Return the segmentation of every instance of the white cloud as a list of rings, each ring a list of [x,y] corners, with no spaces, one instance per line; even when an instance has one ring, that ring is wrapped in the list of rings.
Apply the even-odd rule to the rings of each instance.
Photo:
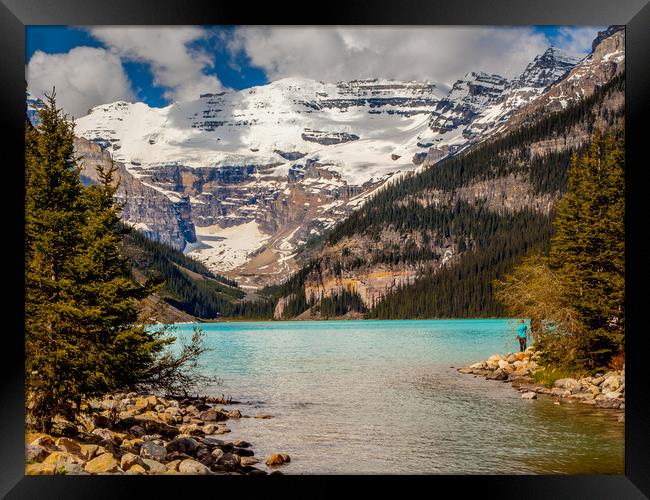
[[[37,50],[32,56],[26,68],[28,85],[28,90],[37,97],[42,97],[45,92],[50,93],[53,86],[56,87],[57,103],[66,112],[76,117],[84,116],[89,109],[96,105],[119,100],[133,100],[133,94],[129,81],[119,58],[105,49],[88,47],[77,47],[64,54],[48,54]]]
[[[591,52],[592,42],[596,37],[598,31],[607,27],[576,27],[572,28],[568,27],[561,27],[554,38],[553,42],[555,46],[572,55],[582,56],[586,53]]]
[[[214,68],[214,56],[203,50],[192,48],[192,43],[210,36],[209,32],[201,28],[191,26],[149,27],[133,27],[109,26],[88,28],[91,34],[106,45],[114,53],[124,59],[149,64],[154,78],[154,85],[165,88],[164,97],[170,100],[183,100],[196,99],[200,93],[223,90],[223,86],[217,77],[205,74],[204,71]]]
[[[450,85],[469,71],[483,71],[509,77],[517,76],[533,58],[551,45],[546,36],[530,27],[445,27],[239,27],[228,46],[232,55],[243,52],[250,58],[252,64],[263,69],[271,80],[291,76],[299,76],[326,81],[338,81],[358,78],[381,77],[401,79],[425,79]],[[597,30],[586,28],[571,39],[568,30],[559,48],[572,48],[577,44],[584,47],[583,39],[595,36]]]

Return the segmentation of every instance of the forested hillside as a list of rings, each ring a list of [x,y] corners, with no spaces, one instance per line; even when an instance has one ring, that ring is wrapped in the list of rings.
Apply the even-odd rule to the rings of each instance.
[[[125,235],[123,241],[123,252],[131,264],[133,278],[151,279],[163,286],[157,293],[166,303],[198,319],[215,319],[222,316],[233,316],[253,318],[268,317],[271,306],[262,301],[252,302],[243,300],[245,293],[236,282],[210,271],[201,263],[166,244],[152,241],[137,230],[130,230]]]
[[[502,316],[506,312],[494,299],[492,282],[510,269],[522,257],[532,251],[547,252],[552,232],[555,205],[566,191],[568,166],[573,155],[585,153],[595,131],[621,131],[623,127],[625,75],[623,71],[586,98],[556,113],[548,114],[536,122],[481,144],[455,157],[443,160],[418,174],[405,176],[377,193],[357,211],[334,227],[322,237],[306,244],[302,256],[309,263],[283,285],[264,290],[277,302],[276,317],[294,317],[311,308],[337,314],[368,309],[366,316],[374,318],[475,317]]]

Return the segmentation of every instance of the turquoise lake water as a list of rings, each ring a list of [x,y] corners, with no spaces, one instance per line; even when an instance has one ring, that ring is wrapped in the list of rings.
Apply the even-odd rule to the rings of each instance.
[[[291,474],[330,473],[557,474],[624,474],[624,424],[617,422],[619,411],[590,409],[578,403],[555,405],[549,396],[525,401],[509,384],[457,373],[456,368],[497,354],[518,351],[512,320],[482,320],[338,321],[298,322],[243,322],[199,324],[210,350],[200,359],[205,373],[219,377],[219,384],[201,389],[204,394],[229,396],[245,404],[233,405],[246,415],[272,413],[273,419],[246,418],[227,421],[232,432],[223,437],[247,439],[261,460],[275,451],[289,453],[292,461],[280,470]],[[191,336],[194,325],[178,324],[175,334],[180,339]]]

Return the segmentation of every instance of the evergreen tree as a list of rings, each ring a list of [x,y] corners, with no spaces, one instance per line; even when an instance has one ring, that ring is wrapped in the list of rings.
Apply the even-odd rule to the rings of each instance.
[[[572,157],[566,196],[557,204],[557,216],[554,222],[555,234],[552,239],[548,256],[532,256],[522,262],[501,282],[497,283],[498,297],[511,314],[551,322],[556,327],[542,333],[539,344],[547,364],[566,367],[576,370],[593,371],[603,368],[612,356],[624,350],[624,143],[622,133],[602,136],[597,130],[586,154]]]
[[[578,347],[592,369],[623,348],[624,316],[624,173],[625,155],[623,139],[612,134],[604,137],[597,131],[587,154],[573,158],[569,174],[568,194],[558,203],[555,225],[556,233],[551,242],[549,261],[551,268],[561,275],[568,285],[566,289],[571,302],[578,313],[584,326],[584,333],[578,337]]]
[[[155,364],[155,356],[170,339],[163,340],[135,325],[137,300],[150,293],[152,289],[135,284],[129,279],[128,268],[119,254],[118,207],[113,206],[113,169],[100,172],[102,183],[85,191],[79,179],[80,170],[73,156],[73,126],[57,108],[53,91],[45,109],[39,111],[41,122],[38,129],[26,126],[25,289],[26,382],[28,418],[37,428],[49,432],[52,416],[59,414],[70,417],[82,399],[134,383],[145,370]]]

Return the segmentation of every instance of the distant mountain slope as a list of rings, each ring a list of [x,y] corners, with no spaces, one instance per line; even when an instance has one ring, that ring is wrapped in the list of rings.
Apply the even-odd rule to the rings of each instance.
[[[133,230],[124,236],[123,253],[130,261],[134,278],[141,280],[150,279],[163,283],[163,288],[148,302],[142,305],[148,310],[153,310],[151,314],[156,320],[155,305],[162,306],[161,301],[191,317],[203,319],[212,319],[225,315],[243,315],[240,302],[246,294],[239,287],[237,283],[222,276],[214,274],[201,263],[187,256],[166,244],[153,241],[137,230]],[[160,307],[161,316],[169,316],[171,308],[167,307]]]
[[[308,264],[287,283],[268,291],[276,298],[275,317],[289,317],[317,307],[322,299],[341,302],[346,295],[351,306],[361,300],[369,310],[368,317],[387,318],[489,316],[502,313],[491,294],[491,281],[511,267],[517,259],[533,248],[544,249],[549,243],[554,206],[566,187],[567,168],[571,155],[582,151],[589,143],[594,130],[622,132],[624,123],[624,96],[625,72],[616,72],[603,86],[594,86],[591,94],[553,113],[548,113],[473,147],[454,157],[445,159],[419,173],[405,176],[375,194],[359,209],[326,233],[323,238],[305,247],[300,257]]]
[[[361,205],[376,189],[408,172],[421,170],[423,161],[446,157],[492,134],[495,126],[516,109],[541,95],[550,83],[563,76],[577,62],[552,48],[534,59],[522,74],[510,81],[496,75],[470,73],[450,90],[431,82],[405,82],[376,79],[331,83],[292,78],[241,91],[205,94],[193,101],[175,103],[164,108],[151,108],[144,104],[120,102],[99,106],[77,121],[76,132],[93,145],[99,146],[121,163],[132,194],[127,200],[125,219],[154,238],[196,256],[213,269],[237,279],[244,287],[253,288],[282,280],[297,267],[295,250],[313,236],[322,233]]]

